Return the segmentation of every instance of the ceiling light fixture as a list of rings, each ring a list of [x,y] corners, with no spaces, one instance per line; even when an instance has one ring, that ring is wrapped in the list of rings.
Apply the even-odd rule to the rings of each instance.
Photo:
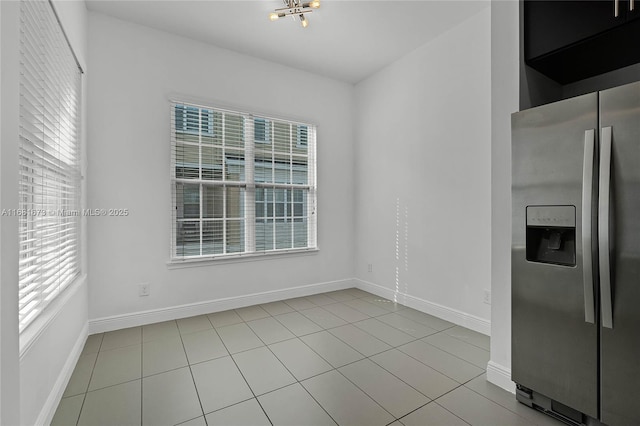
[[[307,28],[309,21],[305,18],[305,13],[311,13],[314,9],[318,9],[320,6],[320,0],[303,1],[301,0],[283,0],[286,6],[285,8],[280,8],[269,14],[269,18],[271,21],[275,21],[282,17],[289,16],[298,16],[303,28]]]

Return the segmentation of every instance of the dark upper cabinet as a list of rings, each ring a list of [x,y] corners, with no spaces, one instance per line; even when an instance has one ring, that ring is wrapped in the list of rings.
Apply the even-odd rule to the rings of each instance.
[[[618,16],[615,16],[615,0],[588,1],[524,0],[524,53],[527,64],[561,84],[566,84],[640,62],[640,14],[638,10],[640,0],[635,0],[634,10],[630,10],[631,4],[629,0],[618,0]]]
[[[627,14],[627,18],[628,20],[632,20],[640,18],[640,1],[636,0],[634,0],[633,9],[628,11]]]

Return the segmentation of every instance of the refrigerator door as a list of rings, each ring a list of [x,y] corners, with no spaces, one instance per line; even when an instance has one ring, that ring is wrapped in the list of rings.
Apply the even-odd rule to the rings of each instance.
[[[583,246],[592,255],[595,248],[595,224],[592,213],[597,198],[594,193],[597,176],[597,128],[598,95],[594,93],[513,114],[512,123],[512,375],[513,381],[594,418],[598,417],[598,329],[593,297],[595,270],[592,263],[583,264]]]
[[[601,131],[611,142],[611,160],[609,165],[603,164],[605,170],[610,169],[610,184],[609,193],[599,194],[602,201],[609,195],[609,223],[599,223],[601,232],[609,235],[609,253],[604,253],[606,247],[601,248],[600,257],[610,255],[610,290],[602,285],[602,298],[603,326],[601,330],[601,420],[610,426],[640,424],[640,202],[640,82],[600,92],[600,109]],[[612,312],[610,324],[604,319],[608,312]],[[604,275],[600,281],[607,281]]]

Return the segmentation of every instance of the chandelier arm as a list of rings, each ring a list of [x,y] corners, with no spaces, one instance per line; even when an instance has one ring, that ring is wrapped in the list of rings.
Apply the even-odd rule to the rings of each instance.
[[[291,16],[295,19],[296,15],[300,19],[301,23],[305,29],[308,25],[308,21],[305,16],[306,13],[311,13],[314,9],[318,9],[320,6],[320,0],[282,0],[286,7],[277,9],[269,15],[269,20],[274,21],[285,16]]]

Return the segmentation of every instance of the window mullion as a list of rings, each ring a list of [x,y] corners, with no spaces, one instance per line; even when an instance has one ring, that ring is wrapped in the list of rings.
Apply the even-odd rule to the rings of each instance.
[[[272,210],[271,214],[272,226],[272,244],[271,249],[277,249],[277,235],[276,228],[277,230],[276,207],[276,196],[275,189],[271,188],[272,200]],[[271,137],[271,183],[274,184],[276,179],[275,164],[275,123],[271,121],[270,131]]]
[[[289,218],[289,222],[291,238],[291,247],[294,247],[294,233],[293,210],[293,190],[285,190],[285,217]],[[294,125],[290,124],[289,158],[289,183],[293,185],[293,147],[293,131]],[[288,197],[291,194],[291,215],[287,215],[288,209],[289,208]]]
[[[227,254],[227,187],[225,184],[223,187],[223,253]]]
[[[226,113],[222,113],[221,134],[221,164],[221,180],[224,182],[226,179],[226,172],[225,168],[226,158],[225,159],[226,154],[225,150],[226,142]],[[227,253],[227,227],[226,212],[227,208],[226,204],[227,200],[227,188],[225,184],[222,187],[223,208],[222,215],[222,219],[223,233],[222,231],[223,242],[222,253],[225,254]]]
[[[203,197],[204,189],[203,184],[199,184],[199,201],[200,207],[199,205],[200,210],[199,221],[199,239],[200,251],[200,255],[204,255],[203,234],[204,223],[203,216]]]
[[[204,215],[203,199],[204,191],[203,185],[201,182],[199,185],[199,244],[200,248],[199,251],[200,255],[204,255],[203,237],[203,233],[204,223],[203,219]],[[202,109],[199,109],[198,112],[199,117],[198,118],[199,123],[198,140],[199,166],[199,180],[202,180],[203,161],[202,150]]]
[[[246,183],[245,198],[244,224],[245,234],[245,252],[256,252],[256,229],[255,206],[255,174],[254,170],[255,156],[255,137],[253,116],[244,116],[244,131],[245,153],[245,179]]]
[[[316,178],[316,128],[307,127],[307,183],[310,187],[307,191],[307,211],[306,215],[307,219],[307,245],[315,247],[317,246],[317,227],[316,204],[317,195]]]

